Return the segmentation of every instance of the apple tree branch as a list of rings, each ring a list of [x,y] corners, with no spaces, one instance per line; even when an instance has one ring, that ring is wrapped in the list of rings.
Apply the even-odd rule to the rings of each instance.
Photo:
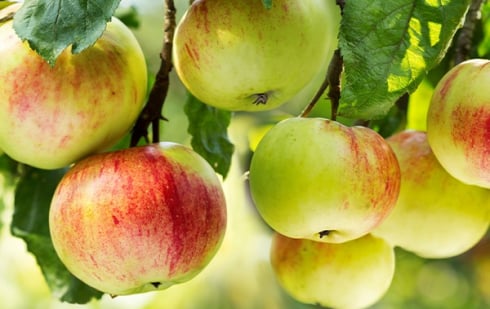
[[[327,88],[329,88],[327,95],[331,102],[331,119],[336,121],[338,106],[339,108],[340,94],[340,84],[341,74],[343,70],[343,62],[341,54],[340,49],[336,49],[334,53],[327,69],[327,73],[323,82],[318,90],[315,95],[307,106],[300,115],[300,117],[307,117]],[[340,11],[342,15],[345,4],[345,0],[336,0],[336,4],[340,7]]]
[[[455,65],[464,61],[470,58],[473,37],[475,29],[475,25],[480,16],[481,9],[483,4],[484,0],[472,0],[470,7],[465,18],[465,21],[456,41],[454,61]]]
[[[160,54],[161,62],[159,70],[156,75],[154,83],[149,95],[147,103],[140,114],[136,122],[132,132],[130,145],[135,146],[142,137],[149,143],[148,129],[151,124],[152,128],[152,142],[159,142],[159,127],[160,120],[166,120],[162,115],[162,111],[169,87],[169,74],[172,69],[172,43],[176,25],[176,9],[173,0],[165,0],[166,10],[164,20],[164,40],[162,50]]]

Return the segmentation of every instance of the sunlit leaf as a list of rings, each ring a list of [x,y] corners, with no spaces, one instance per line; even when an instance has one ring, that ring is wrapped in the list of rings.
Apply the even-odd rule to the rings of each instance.
[[[339,42],[345,67],[345,82],[342,88],[339,114],[350,118],[371,119],[383,117],[403,93],[414,91],[428,71],[438,63],[444,55],[456,31],[461,25],[469,4],[470,0],[395,0],[391,1],[377,0],[367,1],[346,1],[341,24]]]
[[[106,27],[106,23],[110,20],[119,4],[120,0],[30,0],[26,0],[14,17],[14,28],[21,39],[27,40],[30,46],[52,65],[55,63],[56,59],[65,48],[72,46],[72,53],[79,53],[88,47],[94,44],[97,39],[101,36]]]

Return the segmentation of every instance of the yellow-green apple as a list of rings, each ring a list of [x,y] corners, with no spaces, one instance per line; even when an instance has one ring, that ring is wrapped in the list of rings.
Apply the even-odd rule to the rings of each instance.
[[[334,1],[316,0],[273,0],[271,9],[266,9],[261,0],[244,1],[240,0],[197,0],[191,5],[178,24],[174,37],[173,58],[176,71],[182,82],[192,94],[207,104],[220,108],[230,110],[261,111],[275,108],[289,100],[318,74],[336,44],[339,10]]]
[[[490,94],[487,90],[490,79],[490,61],[485,59],[472,59],[461,63],[450,70],[438,83],[434,91],[429,107],[427,118],[427,134],[429,143],[435,155],[443,167],[454,177],[467,184],[490,188]]]
[[[68,48],[60,55],[53,68],[49,65],[35,52],[29,48],[27,42],[22,42],[16,34],[10,21],[0,26],[0,124],[0,147],[15,160],[43,169],[54,169],[68,165],[90,154],[105,150],[115,144],[133,125],[145,101],[147,86],[147,70],[144,57],[138,43],[129,29],[121,22],[114,17],[103,34],[94,45],[78,54],[72,54]]]
[[[398,196],[400,183],[400,170],[394,153],[382,137],[374,131],[365,127],[349,127],[328,119],[318,118],[290,118],[280,122],[270,129],[259,143],[252,159],[249,172],[249,183],[253,200],[260,215],[275,231],[292,238],[304,238],[319,241],[338,243],[354,239],[368,233],[384,219],[392,209]]]
[[[317,304],[330,308],[343,309],[354,309],[365,308],[377,302],[387,291],[391,284],[395,269],[395,257],[393,248],[384,240],[368,234],[360,238],[339,244],[325,243],[304,239],[292,239],[276,233],[273,237],[271,249],[271,265],[279,284],[294,298],[302,303]]]
[[[398,159],[401,170],[401,189],[395,208],[381,224],[371,233],[385,239],[392,244],[427,258],[446,258],[461,254],[476,244],[484,235],[490,223],[490,190],[465,184],[452,177],[438,162],[427,141],[426,132],[406,130],[389,137],[387,141],[394,151]]]
[[[69,271],[85,283],[101,291],[115,295],[121,295],[139,293],[167,288],[171,285],[188,281],[199,273],[211,260],[219,248],[226,228],[226,205],[221,183],[209,164],[190,148],[174,143],[161,143],[92,155],[76,163],[61,180],[53,196],[49,216],[50,233],[55,250]]]

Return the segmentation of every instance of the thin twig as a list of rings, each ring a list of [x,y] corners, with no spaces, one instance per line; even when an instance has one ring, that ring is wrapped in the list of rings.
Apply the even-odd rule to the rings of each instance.
[[[164,43],[160,54],[161,62],[159,70],[156,75],[154,84],[149,95],[148,101],[140,115],[133,129],[130,146],[135,146],[141,138],[145,138],[146,142],[150,142],[148,134],[148,127],[152,124],[152,142],[159,142],[159,127],[160,120],[166,120],[162,115],[162,111],[169,87],[169,74],[172,69],[172,43],[176,25],[176,9],[173,0],[165,0],[166,8],[164,23]]]
[[[332,112],[331,116],[332,120],[336,120],[337,110],[339,105],[340,95],[340,78],[343,68],[343,63],[342,58],[340,54],[340,50],[338,48],[334,53],[328,67],[327,72],[325,79],[313,98],[307,106],[300,115],[300,117],[307,117],[327,88],[329,88],[327,95],[331,102],[332,106]]]
[[[12,13],[9,13],[5,16],[4,17],[0,17],[0,23],[3,23],[9,21],[13,19],[15,13],[14,12],[10,12]]]
[[[340,49],[337,49],[334,53],[333,57],[328,70],[329,84],[328,98],[330,99],[331,103],[331,119],[335,121],[337,117],[337,113],[340,101],[340,90],[341,92],[340,84],[341,76],[343,69],[343,61],[342,57],[340,53]]]
[[[458,36],[455,47],[455,54],[454,59],[455,65],[464,61],[470,58],[473,37],[477,20],[480,18],[480,14],[482,6],[484,0],[473,0],[467,13],[464,24]]]
[[[318,90],[315,95],[305,109],[301,112],[300,117],[307,117],[308,115],[314,107],[323,94],[324,92],[327,88],[329,84],[328,71],[330,70],[327,70],[327,74],[323,82]]]

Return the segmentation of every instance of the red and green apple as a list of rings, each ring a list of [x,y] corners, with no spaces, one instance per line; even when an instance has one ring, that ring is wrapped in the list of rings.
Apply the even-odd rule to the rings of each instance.
[[[400,169],[395,155],[384,139],[376,132],[368,128],[359,126],[349,127],[328,119],[318,118],[290,118],[280,122],[270,129],[259,143],[251,161],[249,173],[249,182],[252,198],[260,215],[271,228],[284,235],[293,238],[304,238],[319,241],[339,243],[360,237],[370,232],[390,213],[395,204],[400,189]]]
[[[382,239],[369,234],[357,239],[339,244],[325,243],[304,239],[292,239],[276,233],[273,238],[271,250],[271,265],[279,284],[295,299],[304,303],[319,305],[329,308],[342,308],[357,309],[369,307],[379,300],[386,293],[392,282],[395,270],[395,254],[392,246]]]
[[[446,73],[436,86],[430,103],[427,118],[427,134],[429,143],[436,157],[444,168],[454,177],[467,184],[480,186],[489,189],[490,185],[490,94],[487,89],[490,82],[490,60],[484,59],[471,59],[459,64]]]
[[[274,0],[270,9],[264,8],[263,1],[223,0],[199,0],[193,2],[178,24],[173,41],[173,58],[176,71],[182,82],[193,95],[205,103],[220,108],[230,110],[260,111],[273,109],[288,101],[307,85],[320,71],[328,59],[328,55],[336,46],[339,16],[339,10],[334,1],[316,0]]]
[[[61,180],[53,196],[49,216],[50,232],[54,247],[60,259],[72,274],[90,286],[115,296],[165,289],[172,285],[188,281],[199,273],[211,260],[219,248],[226,229],[226,205],[221,183],[211,166],[190,148],[178,144],[165,142],[93,155],[76,163]]]
[[[103,34],[94,45],[78,54],[72,54],[69,48],[64,50],[52,67],[25,43],[20,40],[9,21],[0,25],[0,149],[17,161],[36,167],[46,169],[54,169],[66,166],[88,155],[108,149],[128,133],[139,114],[145,101],[147,86],[147,70],[144,55],[132,32],[114,16]]]
[[[394,151],[400,164],[401,172],[401,190],[395,208],[381,224],[371,233],[385,239],[393,245],[398,246],[426,258],[448,258],[464,253],[476,244],[485,234],[490,224],[490,190],[466,184],[452,177],[441,165],[436,158],[428,142],[426,132],[407,130],[389,137],[387,141]]]

